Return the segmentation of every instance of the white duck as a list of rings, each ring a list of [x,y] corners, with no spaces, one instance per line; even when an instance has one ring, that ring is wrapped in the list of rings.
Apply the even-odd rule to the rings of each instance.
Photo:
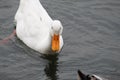
[[[20,0],[20,4],[17,12],[15,16],[16,28],[16,33],[19,39],[23,41],[27,46],[41,53],[48,53],[50,51],[55,52],[55,53],[60,51],[63,45],[63,41],[62,34],[63,27],[60,21],[58,20],[52,20],[51,18],[43,7],[39,0]]]

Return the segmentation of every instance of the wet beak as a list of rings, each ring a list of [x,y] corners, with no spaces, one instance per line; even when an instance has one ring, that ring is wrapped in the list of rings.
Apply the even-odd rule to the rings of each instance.
[[[52,38],[52,51],[56,52],[59,51],[60,46],[59,35],[54,34]]]

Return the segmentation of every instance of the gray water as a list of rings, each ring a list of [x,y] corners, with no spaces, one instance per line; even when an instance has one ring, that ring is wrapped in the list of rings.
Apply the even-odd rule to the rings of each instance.
[[[77,70],[79,69],[83,71],[84,73],[100,75],[102,77],[106,78],[110,80],[119,80],[120,78],[120,0],[41,0],[41,2],[52,18],[61,20],[64,27],[63,36],[65,44],[61,52],[59,55],[51,56],[43,56],[24,45],[16,36],[9,41],[2,45],[0,45],[0,80],[77,80]],[[11,34],[14,28],[13,19],[14,21],[14,16],[16,12],[19,5],[19,0],[0,0],[0,39],[2,39],[6,37]]]

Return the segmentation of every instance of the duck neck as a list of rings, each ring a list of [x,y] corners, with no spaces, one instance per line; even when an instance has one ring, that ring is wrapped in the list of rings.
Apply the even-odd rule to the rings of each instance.
[[[36,2],[34,3],[39,2],[41,1],[37,0],[20,0],[20,5],[29,4],[29,3],[33,3]]]

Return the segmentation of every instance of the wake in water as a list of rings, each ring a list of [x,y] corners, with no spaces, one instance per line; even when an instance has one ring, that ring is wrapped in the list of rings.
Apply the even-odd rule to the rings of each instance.
[[[7,37],[1,40],[0,41],[0,45],[3,44],[5,44],[6,43],[16,35],[16,30],[14,29],[12,33]]]

